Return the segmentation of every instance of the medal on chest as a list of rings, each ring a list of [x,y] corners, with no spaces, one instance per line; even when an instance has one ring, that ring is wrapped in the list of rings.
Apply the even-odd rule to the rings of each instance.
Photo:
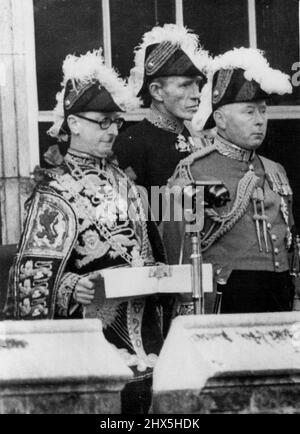
[[[184,135],[180,134],[178,134],[177,139],[175,143],[175,148],[180,152],[192,152],[193,148],[193,145],[191,137],[190,136],[187,140]]]

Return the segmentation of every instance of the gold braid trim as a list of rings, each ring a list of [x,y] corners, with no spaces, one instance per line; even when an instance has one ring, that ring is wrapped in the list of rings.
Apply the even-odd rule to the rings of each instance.
[[[256,186],[259,179],[251,169],[246,174],[240,181],[238,185],[236,198],[233,206],[230,212],[222,216],[216,213],[216,211],[210,208],[205,210],[206,215],[215,223],[219,223],[220,225],[219,229],[210,237],[202,242],[202,250],[208,249],[216,240],[220,238],[232,229],[232,228],[242,217],[245,213],[247,209],[250,202],[253,191]]]
[[[216,211],[211,208],[205,209],[205,215],[213,221],[213,225],[214,227],[217,223],[220,227],[211,235],[213,228],[203,237],[201,245],[203,251],[208,249],[216,240],[220,238],[232,229],[232,228],[242,217],[245,213],[250,203],[252,193],[259,180],[259,179],[251,168],[240,181],[239,181],[235,200],[232,208],[229,213],[220,216]],[[176,168],[173,176],[169,181],[169,186],[175,183],[176,179],[183,179],[187,181],[193,182],[195,181],[190,168],[194,161],[207,155],[217,150],[216,145],[211,145],[197,151],[187,157],[181,161]]]
[[[179,48],[179,44],[175,42],[175,44],[170,41],[162,41],[149,55],[145,63],[145,69],[147,76],[153,76],[172,56]]]
[[[171,186],[174,181],[178,178],[184,179],[189,181],[194,182],[194,180],[190,167],[197,159],[202,158],[211,153],[217,150],[216,146],[214,145],[209,145],[207,146],[202,148],[194,152],[184,159],[181,160],[177,166],[173,175],[169,180],[169,183]]]

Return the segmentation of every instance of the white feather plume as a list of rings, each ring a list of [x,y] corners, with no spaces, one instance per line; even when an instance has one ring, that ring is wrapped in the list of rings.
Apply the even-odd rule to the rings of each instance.
[[[200,101],[199,107],[192,120],[192,124],[193,130],[197,132],[202,131],[207,120],[212,112],[212,81],[213,75],[210,71],[207,76],[207,83],[203,87],[201,92]]]
[[[190,58],[197,68],[201,70],[205,69],[209,58],[208,53],[199,46],[199,39],[197,35],[185,27],[174,24],[166,24],[163,26],[156,26],[150,31],[145,33],[139,46],[134,50],[134,67],[130,70],[129,82],[133,87],[136,95],[138,93],[143,83],[145,54],[147,46],[165,41],[170,41],[178,44],[181,48]]]
[[[54,138],[58,138],[61,141],[67,141],[68,139],[68,135],[65,135],[59,134],[62,125],[64,120],[64,106],[63,102],[64,94],[64,88],[63,90],[57,93],[56,95],[56,99],[57,103],[55,107],[52,112],[53,120],[53,124],[47,132],[47,134]]]
[[[230,69],[241,68],[245,70],[244,76],[249,81],[254,80],[259,83],[262,90],[269,94],[274,93],[281,95],[288,93],[292,93],[292,88],[289,76],[276,69],[271,68],[267,60],[264,56],[262,51],[258,49],[241,47],[242,48],[236,48],[214,58],[211,64],[212,71],[214,72],[220,69]]]
[[[116,103],[124,110],[130,110],[139,107],[140,103],[139,99],[135,97],[131,88],[117,73],[114,68],[105,66],[102,54],[102,49],[90,51],[85,54],[80,56],[68,55],[63,64],[64,79],[62,83],[64,87],[69,79],[73,81],[74,88],[79,88],[93,81],[98,80],[109,92]]]
[[[216,57],[208,63],[208,81],[202,90],[201,101],[198,110],[193,119],[192,124],[195,131],[201,131],[205,125],[206,121],[212,112],[212,79],[215,72],[221,69],[233,69],[240,68],[245,70],[244,75],[248,81],[255,80],[260,86],[262,90],[269,94],[274,93],[280,95],[288,93],[292,93],[292,86],[290,82],[290,77],[278,70],[271,68],[267,60],[264,56],[262,51],[254,48],[243,48],[236,48]]]
[[[64,140],[64,138],[58,136],[59,130],[64,118],[63,99],[66,83],[71,79],[74,89],[79,90],[87,84],[98,80],[101,85],[106,88],[111,95],[113,99],[120,108],[126,111],[133,110],[140,107],[141,101],[135,95],[132,86],[124,81],[113,68],[108,67],[104,64],[104,60],[102,54],[102,48],[98,50],[90,51],[83,55],[78,56],[72,55],[67,56],[63,63],[63,81],[61,84],[63,88],[56,96],[57,104],[53,111],[54,123],[47,133],[53,137],[57,137]]]

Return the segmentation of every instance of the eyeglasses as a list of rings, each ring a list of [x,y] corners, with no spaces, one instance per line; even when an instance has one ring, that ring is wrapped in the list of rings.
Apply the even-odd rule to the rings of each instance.
[[[118,131],[121,128],[124,122],[124,119],[120,117],[115,119],[112,119],[108,117],[106,117],[103,119],[99,121],[89,118],[83,116],[78,114],[74,115],[82,119],[98,124],[101,129],[104,130],[108,129],[113,123],[115,123],[117,127]]]

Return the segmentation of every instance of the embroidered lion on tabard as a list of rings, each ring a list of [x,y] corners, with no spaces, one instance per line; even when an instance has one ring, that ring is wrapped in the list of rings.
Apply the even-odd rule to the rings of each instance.
[[[55,227],[58,223],[59,222],[58,218],[58,214],[60,214],[56,211],[53,211],[46,208],[44,212],[44,213],[39,216],[39,222],[42,228],[42,230],[41,231],[37,233],[37,237],[41,239],[45,237],[48,239],[50,244],[54,244],[58,234]]]

